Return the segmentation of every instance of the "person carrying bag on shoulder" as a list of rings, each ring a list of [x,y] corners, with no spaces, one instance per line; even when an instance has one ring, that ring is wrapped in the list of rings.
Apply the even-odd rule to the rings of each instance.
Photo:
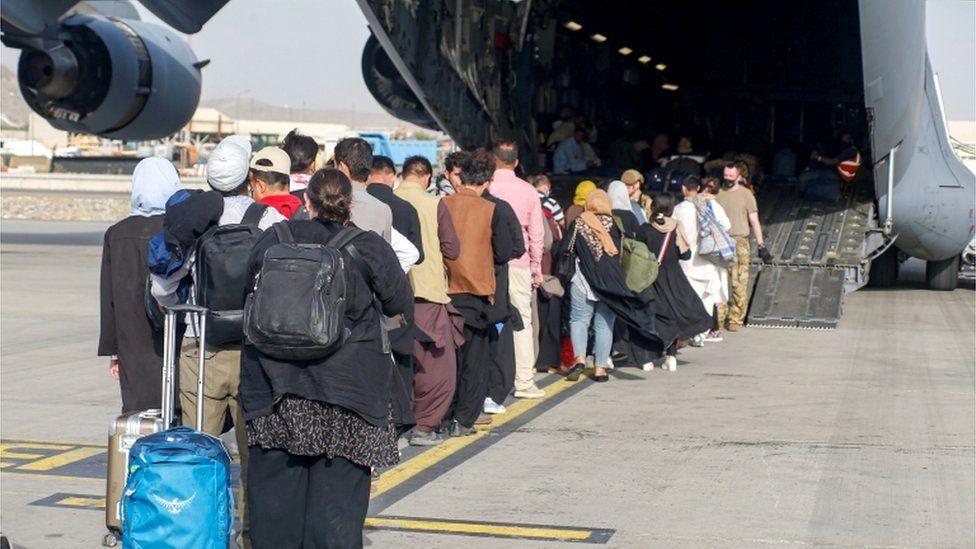
[[[323,169],[311,176],[304,198],[311,220],[289,221],[266,232],[256,244],[249,260],[248,275],[253,282],[247,293],[240,393],[246,421],[250,469],[248,479],[248,503],[251,507],[251,541],[256,549],[276,547],[362,547],[362,529],[368,508],[371,477],[370,468],[394,465],[399,459],[391,410],[394,370],[381,317],[402,314],[412,303],[410,287],[391,246],[377,234],[360,230],[349,222],[353,192],[349,178],[336,169]]]

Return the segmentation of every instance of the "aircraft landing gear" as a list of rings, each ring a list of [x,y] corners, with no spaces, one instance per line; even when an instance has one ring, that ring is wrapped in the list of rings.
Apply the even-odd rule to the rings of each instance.
[[[950,291],[956,289],[958,281],[959,265],[960,256],[956,255],[948,259],[936,261],[928,261],[926,265],[926,279],[927,287],[932,290],[945,291]]]
[[[886,251],[872,261],[869,275],[868,286],[876,288],[889,288],[894,286],[897,280],[899,267],[898,254],[898,249],[894,246],[890,246]]]

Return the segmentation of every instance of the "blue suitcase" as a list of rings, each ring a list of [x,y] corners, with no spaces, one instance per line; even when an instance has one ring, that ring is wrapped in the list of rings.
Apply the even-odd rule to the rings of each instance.
[[[223,549],[229,546],[233,530],[234,506],[229,454],[220,440],[201,431],[203,418],[205,353],[200,353],[197,400],[196,430],[186,427],[176,427],[140,438],[132,446],[129,456],[129,471],[121,502],[122,541],[125,549],[187,548]],[[205,346],[207,308],[181,304],[167,309],[164,344],[176,345],[176,315],[189,312],[199,319],[201,350]],[[175,368],[178,352],[169,353],[171,371]],[[163,404],[171,409],[173,403],[171,399]]]

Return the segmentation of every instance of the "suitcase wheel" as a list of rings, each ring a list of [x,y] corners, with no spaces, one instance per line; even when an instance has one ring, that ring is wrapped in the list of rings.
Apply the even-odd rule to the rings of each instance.
[[[109,532],[103,537],[102,544],[105,547],[116,547],[119,541],[115,533]]]

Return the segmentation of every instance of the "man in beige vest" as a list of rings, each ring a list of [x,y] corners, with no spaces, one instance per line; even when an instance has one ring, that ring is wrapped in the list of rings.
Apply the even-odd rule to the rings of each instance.
[[[460,254],[460,244],[450,213],[440,199],[426,192],[432,173],[432,166],[425,157],[415,156],[405,160],[402,170],[402,181],[393,193],[407,202],[416,210],[419,219],[424,261],[410,270],[409,279],[415,295],[414,323],[421,334],[414,344],[414,367],[413,406],[416,423],[410,438],[410,445],[428,446],[440,443],[436,431],[449,409],[456,387],[457,361],[457,349],[463,342],[463,318],[451,304],[448,294],[448,282],[444,259],[456,260]]]

